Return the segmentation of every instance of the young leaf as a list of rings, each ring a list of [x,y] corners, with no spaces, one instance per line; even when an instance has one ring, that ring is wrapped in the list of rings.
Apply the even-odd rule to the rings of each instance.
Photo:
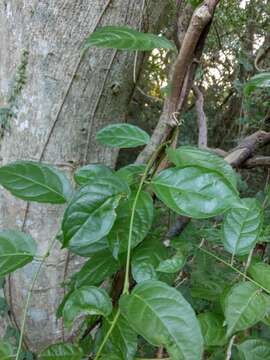
[[[119,169],[116,173],[116,175],[120,177],[122,180],[126,181],[129,185],[129,186],[133,185],[139,181],[139,179],[143,174],[145,170],[146,166],[147,165],[141,164],[131,164]]]
[[[63,173],[51,166],[31,161],[19,161],[0,167],[0,185],[1,185],[8,190],[15,196],[24,200],[42,203],[63,204],[71,197],[72,189],[70,182]]]
[[[124,295],[120,300],[120,308],[121,312],[135,331],[146,339],[151,344],[155,346],[165,346],[172,360],[197,360],[202,358],[203,346],[203,341],[199,324],[193,310],[189,304],[177,290],[159,281],[150,280],[137,285],[130,295]]]
[[[121,197],[126,197],[129,193],[129,187],[115,175],[111,174],[110,176],[99,178],[94,182],[83,187],[76,193],[65,212],[62,224],[62,228],[64,239],[63,243],[64,247],[68,246],[70,250],[76,253],[82,253],[86,250],[89,255],[92,247],[93,252],[101,251],[98,244],[110,231],[116,218],[115,208],[117,207]]]
[[[270,359],[270,345],[269,340],[263,339],[249,339],[236,346],[243,357],[243,360],[265,360]]]
[[[256,199],[242,199],[241,202],[243,204],[243,208],[233,208],[228,211],[226,215],[225,219],[223,223],[223,243],[226,250],[235,255],[243,255],[248,254],[255,245],[259,236],[261,230],[262,222],[262,210],[260,205]]]
[[[82,349],[79,346],[71,344],[59,343],[50,346],[43,351],[39,356],[39,360],[81,360],[84,358],[84,354]]]
[[[160,263],[156,270],[159,272],[170,273],[175,273],[179,271],[184,266],[186,258],[184,254],[179,250],[173,257],[162,261]]]
[[[245,95],[249,96],[250,94],[258,88],[263,88],[270,87],[270,72],[262,72],[264,73],[257,74],[250,79],[246,84],[244,88],[244,91]]]
[[[159,36],[149,33],[145,33],[139,32],[131,28],[123,26],[106,26],[97,30],[93,33],[86,39],[85,48],[93,47],[106,48],[110,48],[122,50],[134,50],[149,51],[158,48],[170,49],[174,49],[176,47],[170,41],[163,37]]]
[[[236,174],[233,169],[224,159],[209,151],[190,146],[182,146],[176,149],[168,148],[167,153],[170,161],[174,163],[177,166],[183,167],[190,166],[201,166],[205,169],[215,172],[225,179],[236,190],[237,182]]]
[[[70,327],[75,319],[79,316],[86,315],[101,315],[107,317],[112,311],[112,305],[111,300],[105,290],[92,286],[83,286],[73,292],[67,300],[65,304],[62,312],[64,321],[66,326]]]
[[[204,343],[207,347],[216,346],[222,346],[226,344],[227,343],[225,327],[223,326],[224,320],[220,315],[210,312],[206,312],[198,315],[198,319],[200,323],[201,328],[204,339]]]
[[[1,230],[0,233],[0,277],[1,277],[22,267],[32,261],[34,256],[36,252],[36,245],[34,241],[30,236],[18,231],[12,230]]]
[[[238,331],[247,329],[263,319],[267,314],[269,310],[270,302],[270,297],[264,294],[261,289],[252,283],[248,282],[241,282],[233,286],[225,298],[224,303],[225,310],[224,310],[226,322],[228,327],[227,332],[227,337]]]
[[[154,191],[160,200],[166,204],[172,210],[181,215],[188,216],[193,218],[200,219],[212,217],[222,213],[232,206],[237,199],[237,193],[226,180],[216,172],[206,169],[201,166],[192,166],[181,168],[171,168],[163,171],[152,179],[152,186]]]
[[[130,220],[132,208],[136,194],[137,193],[133,192],[128,200],[120,202],[119,206],[116,211],[117,215],[117,218],[110,232],[107,237],[110,246],[113,251],[113,254],[117,257],[119,253],[127,251],[128,242],[129,234]],[[138,198],[137,205],[135,211],[132,235],[132,242],[131,247],[133,248],[137,246],[145,237],[148,233],[151,227],[153,219],[154,213],[153,200],[149,193],[141,192]]]
[[[111,169],[104,165],[100,164],[89,164],[78,169],[74,174],[74,178],[77,184],[83,186],[89,183],[94,181],[96,178],[109,176],[114,173]]]
[[[14,359],[14,352],[12,347],[9,343],[0,341],[0,359],[3,360],[10,360]]]
[[[98,285],[104,280],[109,277],[119,269],[120,265],[111,254],[111,251],[107,250],[100,251],[102,252],[97,253],[89,260],[84,264],[80,271],[76,273],[73,277],[75,281],[74,287],[79,288],[86,285]]]
[[[107,126],[99,131],[96,136],[97,141],[104,145],[112,147],[123,148],[131,148],[136,147],[147,144],[150,139],[149,135],[143,130],[133,125],[127,124],[113,124]]]
[[[168,250],[161,241],[147,239],[137,248],[136,248],[132,257],[132,273],[134,280],[138,283],[147,280],[154,279],[158,279],[158,276],[156,272],[156,269],[161,261],[165,259],[168,255]]]
[[[248,270],[249,273],[254,280],[265,288],[269,290],[270,292],[270,265],[269,265],[265,263],[260,262],[252,264],[251,265]]]
[[[130,326],[125,318],[121,314],[106,344],[102,353],[104,360],[110,359],[109,355],[114,355],[117,360],[133,360],[136,354],[137,348],[137,335],[134,331]],[[103,321],[99,342],[103,340],[104,336],[108,331],[110,324],[105,318]],[[112,321],[113,317],[112,314],[108,320]]]

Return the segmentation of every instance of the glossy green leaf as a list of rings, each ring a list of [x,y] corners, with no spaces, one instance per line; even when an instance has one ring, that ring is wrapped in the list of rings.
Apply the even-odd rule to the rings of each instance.
[[[204,168],[200,166],[191,166],[182,168],[171,168],[163,171],[152,180],[152,186],[154,191],[160,200],[166,204],[172,210],[181,215],[188,216],[199,219],[212,217],[222,213],[232,206],[237,199],[237,193],[226,180],[216,172]]]
[[[106,317],[109,316],[112,310],[112,305],[111,300],[105,290],[92,286],[83,286],[72,293],[67,300],[65,304],[62,312],[65,324],[68,327],[70,327],[75,319],[79,316],[92,315],[101,315]]]
[[[13,349],[11,345],[9,343],[0,341],[0,359],[3,360],[11,360],[15,358]]]
[[[168,255],[168,249],[164,246],[162,242],[154,239],[146,239],[140,246],[136,248],[132,257],[132,273],[134,280],[138,283],[147,280],[154,279],[158,279],[158,274],[156,273],[156,269],[161,261],[165,259]]]
[[[172,360],[197,360],[202,358],[203,348],[203,341],[199,323],[192,308],[177,290],[159,281],[150,280],[142,283],[136,286],[130,295],[124,295],[120,300],[120,308],[121,312],[135,331],[146,339],[151,344],[155,346],[165,346]]]
[[[148,143],[150,139],[149,135],[143,130],[133,125],[127,124],[113,124],[107,126],[99,131],[96,136],[97,141],[103,144],[111,147],[124,148],[131,148],[140,146],[144,145]]]
[[[0,233],[0,277],[1,277],[22,267],[32,261],[36,252],[36,245],[32,237],[21,232],[13,230],[1,230]]]
[[[270,265],[267,264],[262,262],[258,262],[258,263],[251,264],[248,270],[249,273],[254,280],[265,288],[270,291]]]
[[[113,172],[110,168],[104,165],[100,164],[89,164],[78,169],[74,174],[74,178],[77,184],[83,186],[94,181],[97,177],[104,177],[109,176],[114,173]]]
[[[198,315],[198,319],[200,323],[201,328],[204,339],[204,343],[207,347],[216,346],[222,346],[226,344],[227,343],[226,334],[226,329],[223,325],[224,321],[223,317],[217,314],[210,312],[206,312]]]
[[[42,203],[62,204],[69,200],[72,194],[72,188],[70,183],[64,174],[53,167],[45,164],[29,161],[19,161],[0,167],[0,185],[1,185],[8,190],[15,196],[24,200]]]
[[[242,199],[241,202],[243,204],[243,208],[233,208],[228,211],[224,220],[223,225],[223,243],[226,250],[233,254],[238,255],[243,255],[248,254],[255,245],[259,236],[261,230],[262,222],[262,210],[260,205],[257,200],[253,199]]]
[[[133,360],[136,354],[137,348],[137,336],[136,332],[132,329],[125,318],[121,314],[106,344],[102,353],[102,358],[107,359],[111,358],[108,356],[112,355],[118,360]],[[103,341],[104,336],[108,331],[111,324],[104,318],[101,331],[101,335],[100,341]],[[109,317],[109,321],[112,322],[114,314]]]
[[[62,228],[64,239],[63,245],[68,246],[70,250],[79,254],[83,254],[86,249],[88,254],[91,252],[97,252],[104,249],[104,237],[108,234],[112,227],[116,218],[116,214],[115,210],[121,198],[126,197],[129,193],[129,189],[127,185],[115,175],[112,174],[109,176],[97,178],[96,181],[83,187],[76,193],[65,212],[62,224]],[[103,242],[100,249],[99,242]]]
[[[244,88],[244,91],[245,95],[249,95],[258,88],[263,88],[270,87],[270,72],[264,72],[257,74],[250,79],[246,84]]]
[[[102,283],[102,281],[114,274],[120,267],[119,262],[112,256],[111,251],[107,250],[102,251],[97,253],[92,256],[83,266],[80,271],[73,275],[74,284],[75,288],[79,288],[86,285],[98,285]]]
[[[170,49],[174,49],[175,47],[170,41],[163,37],[159,36],[149,33],[145,33],[139,32],[131,28],[123,26],[106,26],[98,29],[88,37],[85,44],[85,48],[93,47],[106,48],[110,48],[122,50],[134,50],[149,51],[158,48]]]
[[[39,355],[39,359],[42,360],[80,360],[84,358],[83,350],[79,347],[77,345],[61,343],[59,343],[50,346],[46,349]]]
[[[118,176],[129,184],[130,186],[135,184],[138,183],[140,178],[143,174],[145,170],[146,166],[147,165],[141,164],[131,164],[124,167],[123,167],[116,172],[117,177]]]
[[[183,167],[190,166],[200,166],[211,171],[213,171],[220,175],[224,179],[236,189],[237,183],[237,179],[236,174],[232,167],[222,158],[212,152],[208,150],[198,148],[190,146],[182,146],[176,149],[168,148],[167,153],[170,161],[174,163],[177,166]]]
[[[240,353],[243,357],[243,360],[266,360],[270,359],[270,344],[269,340],[263,339],[249,339],[239,344],[241,345],[237,345],[237,347]]]
[[[127,252],[129,234],[130,222],[131,214],[136,192],[133,192],[128,200],[120,202],[119,206],[116,211],[117,215],[117,218],[112,229],[107,237],[110,246],[113,251],[113,254],[117,257],[119,253]],[[142,191],[139,195],[135,212],[133,226],[131,247],[134,248],[145,238],[149,231],[151,227],[153,219],[154,213],[153,201],[150,194]]]
[[[269,310],[270,302],[270,297],[262,292],[263,291],[251,282],[241,282],[233,286],[226,296],[224,300],[224,304],[225,310],[224,310],[226,322],[228,327],[227,332],[228,336],[238,331],[247,329],[263,319],[267,314]]]
[[[171,258],[161,261],[159,265],[156,270],[159,272],[170,273],[175,273],[181,270],[184,265],[185,265],[186,257],[181,251],[177,251],[177,253]]]

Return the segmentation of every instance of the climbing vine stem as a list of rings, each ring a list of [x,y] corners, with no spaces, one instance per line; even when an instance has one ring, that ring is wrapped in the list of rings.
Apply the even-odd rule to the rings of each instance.
[[[201,247],[197,246],[198,249],[208,255],[214,258],[218,261],[222,263],[240,275],[245,279],[251,282],[255,285],[260,288],[264,291],[270,295],[270,291],[266,288],[261,285],[257,282],[241,271],[226,261],[215,254]]]
[[[166,146],[167,142],[162,144],[158,148],[153,154],[146,166],[145,170],[141,178],[138,189],[136,193],[135,198],[132,205],[131,215],[129,229],[128,243],[126,263],[125,270],[125,277],[123,289],[122,294],[125,295],[129,294],[130,280],[129,282],[130,272],[131,250],[133,229],[135,214],[137,203],[144,184],[146,179],[162,148]],[[99,359],[103,349],[107,342],[117,322],[120,315],[119,307],[109,329],[106,334],[98,350],[94,359],[95,360]]]

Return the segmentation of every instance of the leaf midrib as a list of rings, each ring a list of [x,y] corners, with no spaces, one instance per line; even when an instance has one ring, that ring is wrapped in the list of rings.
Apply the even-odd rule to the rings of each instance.
[[[179,349],[183,357],[184,356],[185,358],[185,355],[182,350],[177,340],[173,334],[169,331],[164,323],[157,314],[148,302],[144,299],[138,295],[137,294],[133,294],[134,297],[136,297],[148,306],[148,307],[154,314],[159,320],[165,329],[175,342],[175,343]],[[169,344],[164,344],[167,345]],[[161,343],[160,345],[162,345]]]
[[[233,331],[236,326],[237,323],[243,314],[245,310],[246,310],[250,303],[257,294],[258,293],[260,292],[260,289],[257,289],[257,290],[253,292],[253,293],[248,300],[248,301],[244,307],[240,309],[242,310],[240,314],[239,313],[239,317],[237,317],[237,320],[232,324],[235,324],[231,327],[231,331],[230,332],[228,331],[230,333]]]
[[[8,170],[5,170],[5,172],[13,176],[16,176],[17,178],[21,178],[28,181],[28,182],[32,182],[34,184],[39,185],[39,186],[44,188],[61,197],[61,199],[66,200],[64,196],[63,195],[52,188],[39,182],[20,174],[12,172]]]

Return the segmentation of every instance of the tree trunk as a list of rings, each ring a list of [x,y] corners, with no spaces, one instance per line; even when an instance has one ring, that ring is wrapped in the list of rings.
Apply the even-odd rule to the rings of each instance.
[[[135,53],[110,50],[92,49],[79,61],[81,47],[85,37],[99,25],[126,25],[136,28],[140,27],[143,0],[112,0],[108,2],[104,0],[82,0],[76,1],[50,0],[2,0],[0,6],[0,26],[1,34],[0,57],[0,107],[6,111],[2,117],[2,134],[0,154],[0,163],[4,164],[19,159],[41,160],[59,167],[69,174],[84,163],[101,162],[111,166],[115,164],[117,152],[99,145],[95,142],[95,132],[110,122],[124,122],[127,107],[134,87],[132,78]],[[57,244],[46,262],[36,285],[28,314],[26,326],[26,343],[31,350],[38,350],[54,341],[64,340],[66,335],[64,331],[62,322],[56,319],[55,312],[64,293],[61,285],[69,273],[80,264],[81,260],[73,256],[69,259],[66,251],[61,251]],[[27,203],[16,199],[1,189],[0,198],[0,227],[22,229],[33,236],[38,243],[39,254],[44,254],[52,237],[58,232],[63,207],[30,204],[28,209]],[[9,277],[6,283],[5,291],[11,310],[13,324],[20,327],[28,288],[38,263],[34,262]],[[152,30],[164,8],[166,2],[161,0],[152,0],[147,2],[147,22]],[[0,331],[4,334],[4,325]]]

